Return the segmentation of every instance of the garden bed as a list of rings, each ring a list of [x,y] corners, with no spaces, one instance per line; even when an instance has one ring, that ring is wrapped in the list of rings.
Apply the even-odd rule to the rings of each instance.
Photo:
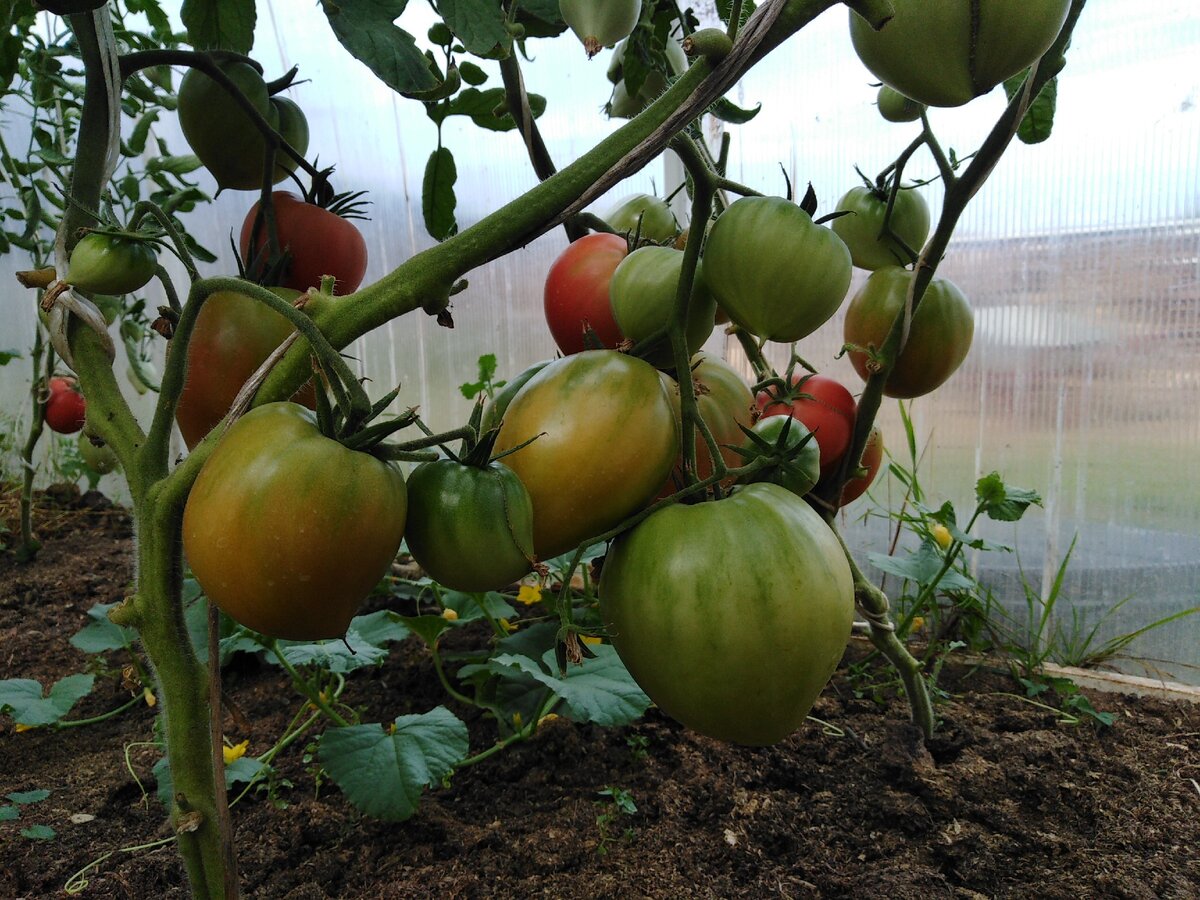
[[[829,727],[812,722],[779,746],[757,749],[729,746],[689,733],[653,710],[635,726],[608,730],[558,719],[543,726],[537,736],[456,774],[450,785],[427,794],[416,817],[399,825],[365,820],[327,782],[317,785],[301,739],[275,760],[283,779],[273,798],[251,792],[233,811],[244,893],[260,898],[565,897],[1063,897],[1187,898],[1200,892],[1200,706],[1148,697],[1092,693],[1093,706],[1116,717],[1111,728],[1064,724],[1059,716],[1009,695],[1018,688],[1004,675],[947,666],[941,684],[950,694],[937,708],[946,725],[928,749],[909,724],[904,701],[888,694],[881,705],[856,696],[841,672],[812,711]],[[0,823],[0,897],[58,897],[73,874],[111,852],[86,873],[85,898],[183,898],[182,869],[174,848],[122,851],[166,837],[165,813],[153,795],[153,730],[153,710],[141,704],[117,717],[86,727],[15,732],[10,718],[0,718],[0,792],[50,790],[45,800],[23,806],[21,821]],[[35,564],[19,566],[10,552],[0,554],[0,678],[36,678],[44,683],[87,669],[89,659],[68,643],[96,602],[118,602],[129,589],[131,538],[129,520],[100,497],[66,492],[41,496],[35,522],[45,545]],[[469,723],[475,752],[496,738],[493,724],[447,701],[423,645],[413,638],[394,646],[383,666],[349,675],[345,699],[375,721],[448,704]],[[300,706],[281,669],[241,656],[225,673],[227,735],[260,754],[274,742]],[[119,672],[105,673],[70,718],[100,714],[128,700]],[[42,840],[20,836],[33,823],[52,827],[55,837]],[[10,496],[0,513],[15,526]],[[620,811],[626,797],[637,811]]]

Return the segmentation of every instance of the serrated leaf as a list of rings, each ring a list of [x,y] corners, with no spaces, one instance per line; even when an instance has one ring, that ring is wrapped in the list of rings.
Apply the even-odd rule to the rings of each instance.
[[[376,612],[356,617],[351,622],[350,629],[356,632],[362,639],[375,646],[382,647],[390,642],[404,640],[412,633],[400,615],[389,610],[381,610]]]
[[[974,583],[954,569],[949,569],[938,581],[937,576],[944,563],[944,557],[932,542],[925,542],[918,550],[904,557],[873,553],[868,555],[871,563],[880,570],[914,582],[923,587],[932,586],[936,580],[936,586],[943,591],[968,590],[974,587]]]
[[[56,836],[56,832],[51,827],[43,825],[33,825],[20,831],[21,835],[29,839],[40,840],[48,840],[52,839]]]
[[[420,797],[426,787],[440,782],[469,751],[467,726],[448,710],[440,706],[427,713],[397,717],[390,733],[379,723],[339,728],[325,732],[320,739],[319,761],[350,802],[367,815],[389,821],[404,821],[416,812]]]
[[[181,19],[187,30],[189,42],[197,49],[225,49],[248,55],[253,46],[256,12],[256,0],[184,0],[180,11]]]
[[[434,645],[441,633],[453,625],[441,616],[427,615],[411,617],[401,617],[402,622],[415,634],[428,645]]]
[[[516,612],[503,595],[497,592],[489,592],[482,595],[447,590],[442,593],[442,600],[444,607],[454,610],[458,617],[456,623],[464,623],[489,617],[494,620],[512,618]]]
[[[511,36],[505,27],[502,7],[494,0],[439,0],[438,9],[445,23],[460,40],[468,52],[478,55],[491,54],[499,43],[506,49],[511,45]]]
[[[77,701],[91,692],[95,676],[83,674],[76,674],[64,678],[52,685],[48,696],[43,697],[43,688],[39,682],[27,679],[11,679],[0,682],[0,712],[8,712],[18,724],[30,726],[48,725],[57,722],[66,715]]]
[[[438,240],[443,240],[457,233],[458,228],[454,213],[456,205],[456,199],[453,188],[458,176],[453,155],[447,147],[439,147],[430,155],[424,174],[422,198],[422,209],[426,228],[430,235]]]
[[[1048,81],[1030,105],[1019,126],[1017,136],[1023,143],[1032,145],[1043,142],[1049,138],[1052,132],[1057,100],[1057,76]],[[1027,73],[1023,72],[1004,82],[1004,88],[1009,101],[1024,83]]]
[[[362,668],[378,665],[384,661],[388,654],[387,650],[366,641],[353,629],[347,631],[345,640],[331,640],[312,642],[278,641],[278,650],[292,666],[311,665],[332,672],[343,674]],[[275,654],[270,654],[268,658],[276,662]]]
[[[410,34],[394,24],[406,8],[407,0],[321,0],[321,6],[338,40],[350,54],[366,65],[384,83],[397,92],[409,93],[432,89],[437,85],[437,80],[429,68],[428,61]]]
[[[977,481],[976,497],[984,512],[991,518],[998,521],[1019,521],[1030,505],[1041,505],[1041,498],[1037,491],[1007,486],[998,472],[993,472]]]
[[[45,789],[35,789],[35,790],[23,792],[13,792],[5,795],[8,800],[17,805],[24,805],[43,801],[49,797],[51,792]]]
[[[500,655],[493,660],[494,665],[514,667],[543,684],[561,697],[571,719],[582,722],[591,722],[610,727],[627,724],[641,717],[651,701],[635,682],[611,645],[602,644],[592,648],[596,656],[577,666],[572,665],[565,676],[550,673],[557,667],[554,650],[548,651],[543,657],[540,665],[526,656]]]
[[[78,649],[87,654],[97,654],[126,648],[132,645],[137,636],[135,631],[131,628],[117,625],[108,619],[108,611],[118,604],[95,604],[88,612],[88,616],[92,621],[70,638],[70,643]]]

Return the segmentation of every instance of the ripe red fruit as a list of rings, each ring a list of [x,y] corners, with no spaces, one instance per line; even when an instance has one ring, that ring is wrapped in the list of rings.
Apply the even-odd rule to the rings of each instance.
[[[849,447],[856,415],[856,403],[849,391],[839,382],[827,375],[792,375],[792,388],[784,395],[774,397],[766,391],[759,391],[756,402],[764,417],[789,414],[802,423],[813,433],[820,448],[820,467],[823,474],[829,473]]]
[[[81,430],[85,422],[86,402],[74,378],[62,377],[50,378],[48,385],[48,396],[45,408],[45,422],[53,431],[63,434],[75,433]]]

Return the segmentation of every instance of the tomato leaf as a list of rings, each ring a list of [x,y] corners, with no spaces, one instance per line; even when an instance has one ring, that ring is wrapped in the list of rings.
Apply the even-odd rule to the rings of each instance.
[[[27,679],[11,679],[0,681],[0,712],[8,712],[18,724],[33,726],[49,725],[60,721],[79,700],[91,692],[94,681],[93,675],[77,674],[63,678],[52,686],[48,696],[43,697],[43,687],[38,681]]]
[[[384,83],[397,92],[414,92],[432,89],[438,85],[426,58],[417,46],[413,36],[394,24],[405,9],[408,0],[321,0],[321,5],[339,42],[353,56],[368,67]]]
[[[513,667],[543,684],[562,698],[571,719],[581,722],[593,722],[600,725],[612,727],[628,724],[641,717],[651,702],[633,679],[612,646],[603,644],[594,647],[595,658],[585,660],[580,666],[571,666],[565,676],[550,674],[557,668],[554,651],[550,650],[543,656],[540,664],[525,656],[501,655],[492,660],[492,665]]]
[[[108,619],[108,611],[118,604],[95,604],[88,612],[88,618],[92,621],[70,638],[70,643],[82,652],[92,655],[130,647],[136,638],[136,632],[131,628],[117,625]]]
[[[351,622],[350,629],[356,632],[362,639],[375,646],[381,647],[391,642],[405,639],[412,633],[400,615],[389,610],[380,610],[373,613],[355,617]]]
[[[976,497],[984,512],[991,518],[998,521],[1019,521],[1030,505],[1041,505],[1042,500],[1037,491],[1012,487],[1005,484],[998,472],[994,472],[978,480],[976,488]]]
[[[1030,105],[1019,126],[1018,137],[1023,143],[1033,145],[1047,140],[1051,135],[1056,108],[1057,94],[1057,76],[1048,81]],[[1007,97],[1010,101],[1024,84],[1027,72],[1022,72],[1004,82],[1004,89]]]
[[[428,108],[428,115],[438,125],[450,115],[466,115],[479,127],[489,130],[503,132],[516,128],[516,123],[511,114],[497,115],[495,111],[507,102],[502,87],[483,90],[468,88],[463,90],[448,103],[436,105]],[[546,107],[546,101],[544,97],[534,94],[528,94],[530,109],[535,118],[540,117]]]
[[[559,0],[523,0],[519,8],[519,13],[526,13],[546,23],[553,25],[563,25],[562,21]]]
[[[466,725],[443,706],[424,714],[398,717],[390,730],[377,723],[334,729],[321,735],[318,760],[352,804],[367,815],[389,821],[403,821],[415,813],[424,788],[439,783],[470,750]]]
[[[755,118],[762,109],[761,103],[752,109],[744,108],[738,106],[722,96],[707,110],[717,118],[723,121],[734,124],[744,124]]]
[[[438,240],[443,240],[457,233],[458,228],[454,213],[456,205],[456,199],[453,188],[457,178],[457,171],[452,152],[447,147],[439,147],[430,155],[425,171],[422,198],[422,208],[425,225],[430,235]]]
[[[511,36],[505,27],[502,7],[493,0],[439,0],[438,9],[446,24],[461,41],[468,52],[479,55],[491,54],[499,44],[506,50],[511,46]]]
[[[955,570],[949,569],[939,580],[938,575],[944,563],[944,557],[936,546],[931,542],[925,542],[918,550],[904,557],[890,556],[876,553],[868,554],[872,564],[881,571],[912,581],[923,587],[935,586],[944,591],[961,590],[968,590],[975,586],[972,581]]]
[[[248,54],[253,46],[256,11],[255,0],[185,0],[181,9],[181,19],[188,32],[189,43],[198,49],[223,49]]]

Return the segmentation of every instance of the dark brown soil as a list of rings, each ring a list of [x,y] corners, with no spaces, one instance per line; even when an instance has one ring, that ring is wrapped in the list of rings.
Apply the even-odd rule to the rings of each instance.
[[[279,807],[253,794],[233,810],[245,894],[263,898],[592,897],[1200,898],[1200,707],[1098,694],[1092,703],[1117,717],[1111,729],[1059,724],[1055,715],[1005,695],[1014,685],[1004,675],[948,670],[942,682],[951,695],[938,708],[947,727],[928,749],[908,723],[904,702],[856,700],[840,674],[813,711],[833,729],[810,723],[785,743],[765,750],[727,746],[686,731],[653,711],[638,725],[613,731],[557,720],[536,737],[457,774],[451,787],[427,794],[416,817],[400,825],[364,820],[329,784],[316,785],[299,740],[276,763],[292,786],[278,792]],[[71,875],[94,861],[83,896],[97,898],[171,898],[186,896],[174,848],[127,850],[165,836],[164,811],[153,797],[152,748],[153,711],[140,705],[118,717],[86,728],[16,732],[7,716],[0,723],[0,793],[49,788],[49,799],[25,807],[22,821],[0,823],[0,897],[60,897]],[[45,546],[35,564],[23,566],[0,553],[0,678],[56,679],[86,669],[88,660],[67,642],[94,603],[119,601],[128,588],[131,541],[128,519],[93,496],[80,500],[69,493],[43,497],[36,521]],[[394,647],[383,668],[351,674],[346,697],[375,722],[447,702],[416,639]],[[300,706],[278,669],[249,661],[227,671],[228,733],[258,754],[270,746]],[[129,699],[115,670],[72,713],[73,718],[99,714]],[[606,787],[628,791],[638,810],[601,827]],[[496,738],[488,722],[467,715],[476,751]],[[52,840],[30,840],[18,831],[35,822],[55,828]],[[125,764],[125,756],[150,795],[147,800]]]

